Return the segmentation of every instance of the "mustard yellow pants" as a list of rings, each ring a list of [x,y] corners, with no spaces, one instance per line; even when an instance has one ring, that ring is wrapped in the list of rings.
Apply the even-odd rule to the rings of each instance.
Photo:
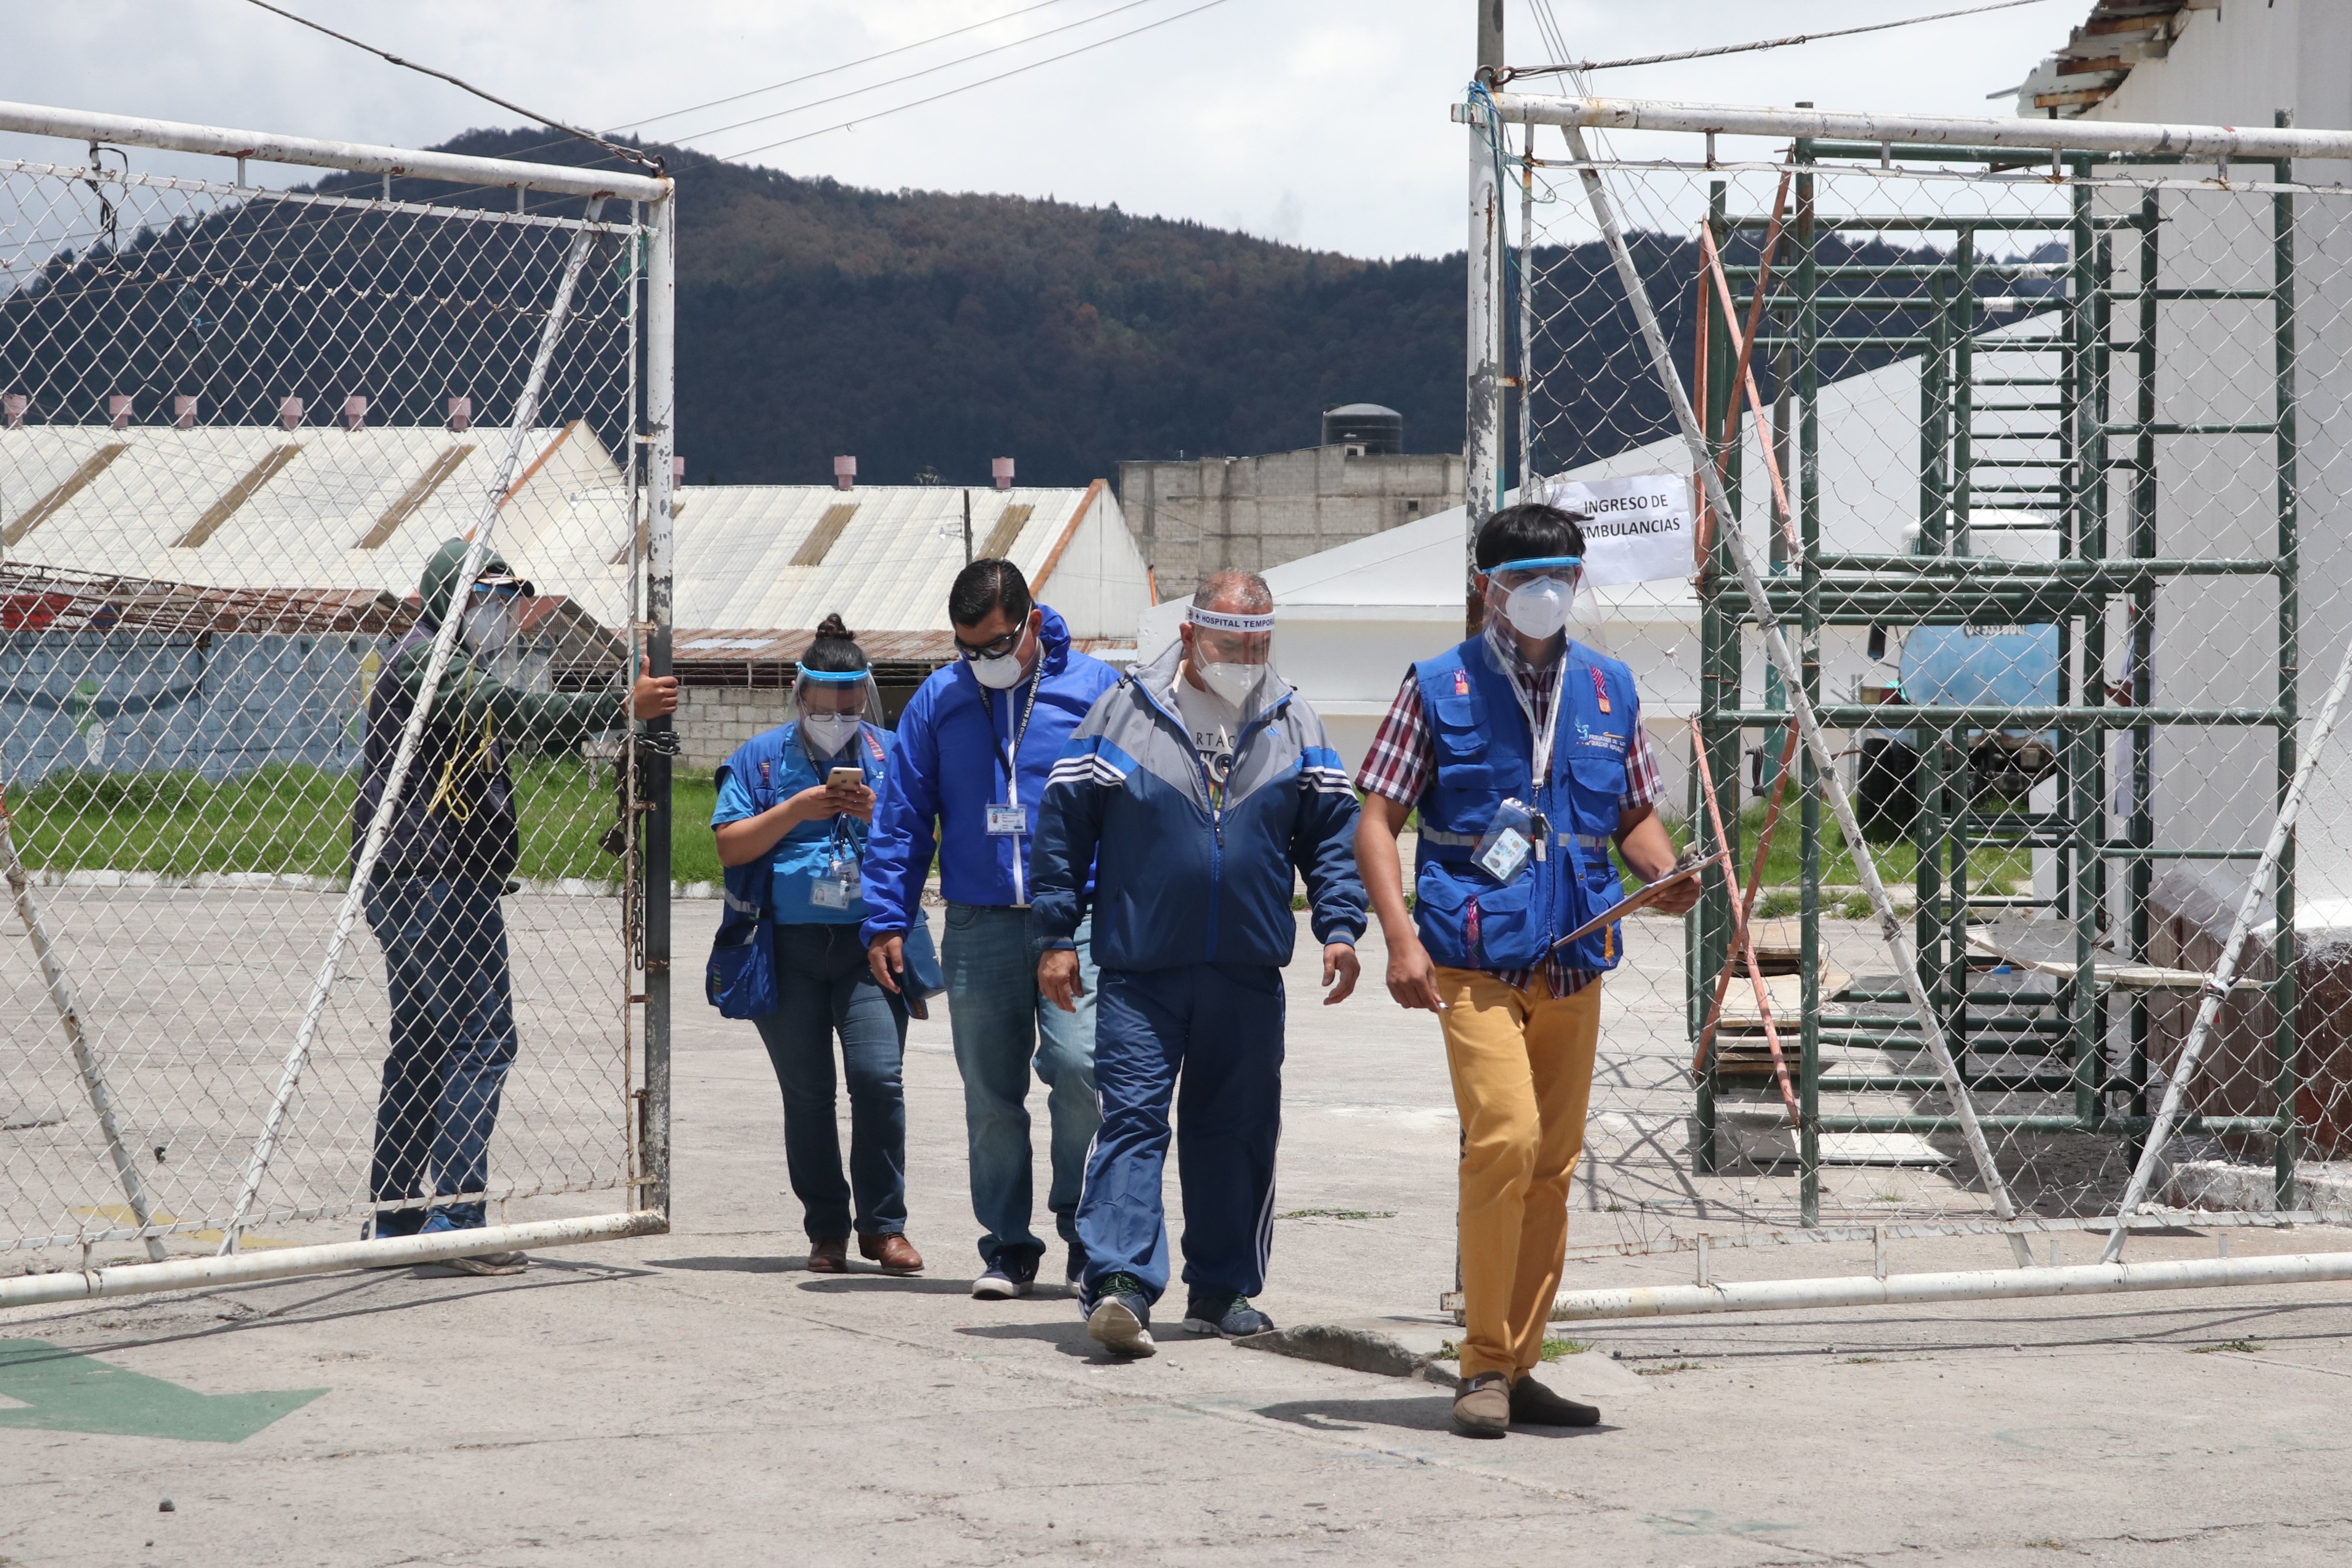
[[[1500,1370],[1516,1379],[1537,1365],[1563,1265],[1571,1175],[1581,1150],[1596,1051],[1601,981],[1594,980],[1566,999],[1552,999],[1539,974],[1526,990],[1511,988],[1489,973],[1440,967],[1436,974],[1450,1071],[1464,1134],[1459,1176],[1460,1264],[1466,1318],[1458,1369],[1465,1378]]]

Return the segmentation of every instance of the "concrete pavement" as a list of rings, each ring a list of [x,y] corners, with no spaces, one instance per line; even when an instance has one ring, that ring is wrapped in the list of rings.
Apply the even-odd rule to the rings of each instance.
[[[1896,1560],[1996,1564],[2319,1563],[2352,1557],[2342,1480],[2352,1448],[2352,1292],[2339,1286],[1582,1325],[1547,1376],[1604,1407],[1601,1427],[1475,1444],[1447,1433],[1443,1389],[1163,1333],[1160,1356],[1127,1365],[1097,1357],[1066,1298],[976,1303],[960,1096],[943,1018],[916,1028],[908,1058],[911,1234],[931,1263],[923,1279],[810,1276],[783,1176],[776,1090],[751,1030],[698,1012],[682,1018],[677,1066],[677,1225],[672,1235],[542,1256],[511,1280],[355,1275],[0,1314],[0,1342],[43,1341],[51,1368],[127,1371],[205,1395],[278,1393],[287,1411],[240,1441],[84,1431],[0,1358],[0,1560],[9,1563],[992,1563],[1020,1562],[1778,1564]],[[1293,976],[1282,1187],[1268,1310],[1280,1323],[1391,1318],[1442,1338],[1434,1301],[1452,1281],[1452,1109],[1434,1027],[1381,996],[1373,947],[1366,994],[1339,1009],[1316,1007],[1306,943]],[[1869,1270],[1867,1249],[1811,1247],[1741,1256],[1746,1276]],[[1687,1255],[1574,1263],[1570,1285],[1688,1280]],[[1999,1246],[1960,1239],[1906,1244],[1897,1270],[2000,1265]],[[2240,1233],[2236,1252],[2345,1246],[2339,1233]],[[2214,1234],[2137,1241],[2135,1257],[2210,1255]]]

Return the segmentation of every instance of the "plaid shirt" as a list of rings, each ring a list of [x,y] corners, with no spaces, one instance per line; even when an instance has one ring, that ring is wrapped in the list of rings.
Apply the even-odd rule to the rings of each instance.
[[[1409,667],[1398,694],[1377,732],[1355,779],[1357,789],[1408,806],[1418,806],[1433,781],[1438,763],[1414,672]],[[1525,661],[1508,639],[1489,639],[1486,646],[1503,650],[1506,675],[1533,712],[1537,727],[1549,725],[1560,664],[1536,666]],[[1650,739],[1636,714],[1627,758],[1627,789],[1619,796],[1620,817],[1654,805],[1663,793],[1663,782]],[[1541,966],[1553,998],[1565,998],[1597,978],[1600,972],[1570,967],[1554,956]],[[1505,983],[1524,990],[1535,976],[1535,969],[1495,971]]]

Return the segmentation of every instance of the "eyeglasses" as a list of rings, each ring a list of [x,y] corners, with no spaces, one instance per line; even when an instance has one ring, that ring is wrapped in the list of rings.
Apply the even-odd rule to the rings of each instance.
[[[954,645],[960,657],[966,661],[1003,657],[1012,653],[1020,643],[1028,630],[1025,623],[980,646],[967,643],[959,635],[954,637]]]
[[[473,585],[473,593],[477,599],[509,600],[524,596],[530,592],[530,584],[520,580],[478,580]]]

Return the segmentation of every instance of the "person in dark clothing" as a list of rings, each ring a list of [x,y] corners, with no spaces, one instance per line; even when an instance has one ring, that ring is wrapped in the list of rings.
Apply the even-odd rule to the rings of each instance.
[[[532,589],[494,554],[486,560],[465,606],[452,608],[468,544],[452,538],[435,553],[420,580],[421,620],[393,650],[369,695],[361,779],[352,818],[353,869],[380,811],[402,736],[413,715],[438,629],[452,612],[462,616],[459,636],[430,707],[365,894],[364,913],[384,952],[391,1015],[391,1047],[383,1066],[372,1164],[373,1236],[394,1237],[483,1227],[489,1148],[505,1075],[518,1050],[501,894],[520,859],[520,836],[506,748],[518,742],[563,747],[677,709],[677,680],[641,676],[631,689],[562,695],[529,692],[516,683],[511,661],[522,608]],[[468,1273],[511,1273],[524,1266],[520,1252],[493,1252],[452,1262]]]

